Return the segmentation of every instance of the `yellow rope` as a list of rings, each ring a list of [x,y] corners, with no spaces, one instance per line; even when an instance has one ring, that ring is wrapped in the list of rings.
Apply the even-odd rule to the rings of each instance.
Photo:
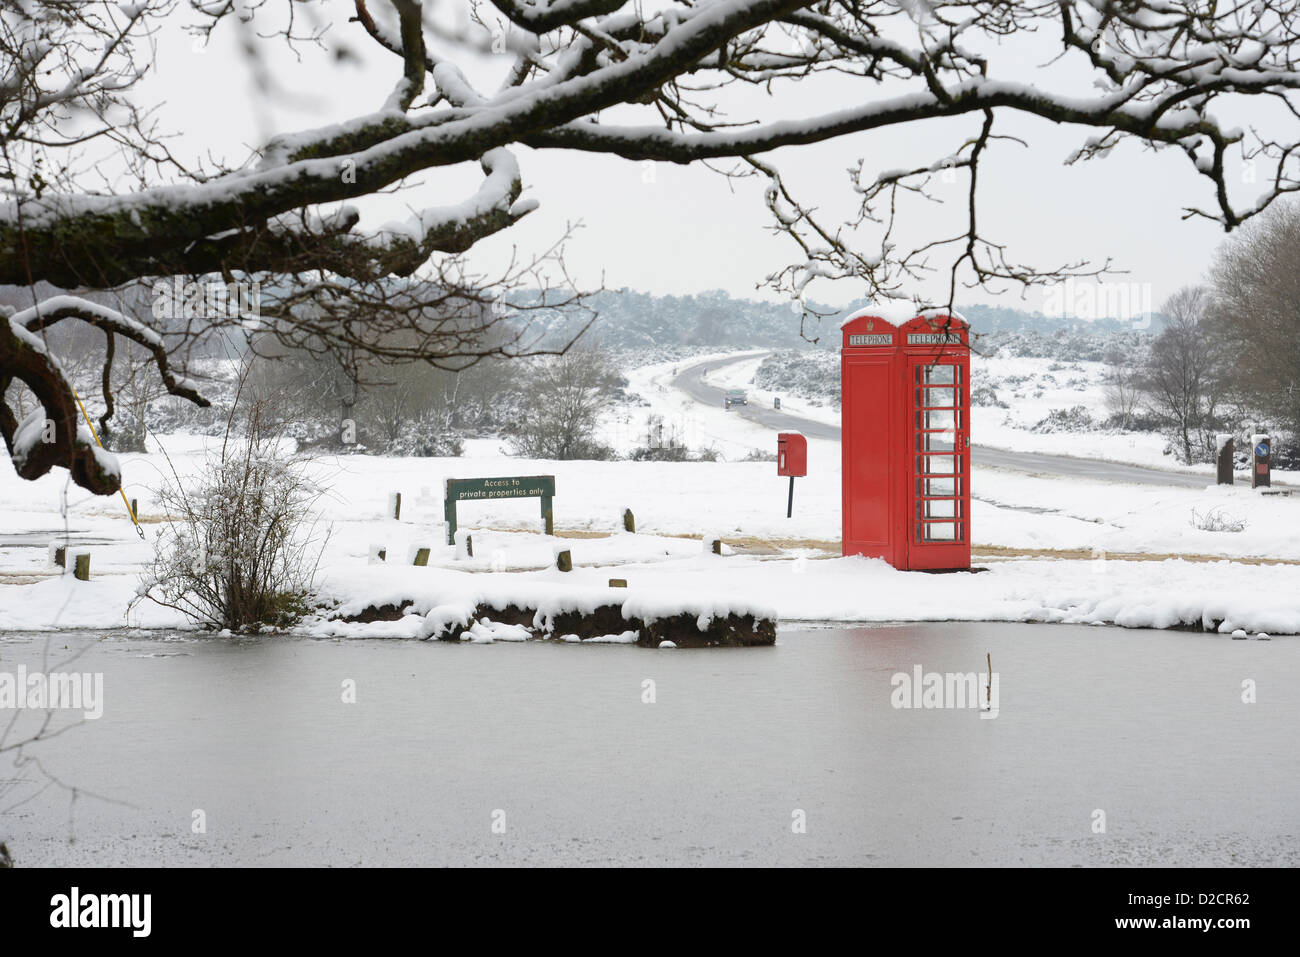
[[[81,399],[75,388],[69,382],[69,387],[73,390],[74,396],[86,422],[92,436],[99,447],[104,448]],[[119,484],[119,493],[122,498],[128,514],[134,525],[135,529],[141,538],[145,539],[145,534],[138,521],[136,514],[131,508],[130,503],[126,496],[123,488]]]

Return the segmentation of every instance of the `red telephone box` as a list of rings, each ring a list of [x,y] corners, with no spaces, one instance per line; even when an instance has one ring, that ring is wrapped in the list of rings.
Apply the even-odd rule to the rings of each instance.
[[[958,317],[930,310],[897,326],[865,310],[844,323],[842,353],[842,554],[883,558],[899,569],[968,569],[970,565],[969,326]]]

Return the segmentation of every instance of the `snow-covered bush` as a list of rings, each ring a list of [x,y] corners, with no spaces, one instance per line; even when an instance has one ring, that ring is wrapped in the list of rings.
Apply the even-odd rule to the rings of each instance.
[[[783,350],[766,357],[755,372],[754,385],[759,389],[802,398],[818,404],[838,405],[840,398],[840,356],[835,352],[802,350]]]
[[[974,406],[1009,408],[1008,404],[1000,398],[994,386],[988,383],[982,383],[971,388],[970,402]]]
[[[432,457],[458,457],[464,453],[464,443],[459,435],[444,430],[430,415],[404,424],[398,436],[386,445],[385,454],[395,456]]]
[[[1070,433],[1087,432],[1093,430],[1095,425],[1092,415],[1084,405],[1077,405],[1067,409],[1052,409],[1047,416],[1031,427],[1031,431],[1037,433]]]
[[[1145,348],[1152,336],[1138,331],[1099,333],[1055,330],[1051,331],[1022,330],[1018,331],[995,331],[981,336],[979,348],[986,354],[1028,358],[1037,357],[1057,360],[1048,370],[1055,371],[1073,369],[1079,361],[1102,361],[1107,352],[1118,349],[1131,353]]]
[[[264,626],[287,627],[304,615],[324,540],[311,511],[321,491],[304,473],[302,462],[289,455],[281,436],[263,431],[259,409],[253,409],[243,437],[226,436],[218,453],[210,453],[206,463],[193,477],[183,479],[174,471],[155,492],[166,516],[154,541],[154,558],[144,570],[135,601],[146,599],[179,611],[206,628],[257,632]]]
[[[627,455],[631,461],[681,462],[717,462],[720,456],[716,448],[706,447],[693,450],[674,439],[660,445],[646,445],[634,449]]]
[[[1248,522],[1245,518],[1234,515],[1228,512],[1221,506],[1211,508],[1204,513],[1200,513],[1193,507],[1191,511],[1192,515],[1190,523],[1193,527],[1203,531],[1220,532],[1243,532],[1248,526]]]

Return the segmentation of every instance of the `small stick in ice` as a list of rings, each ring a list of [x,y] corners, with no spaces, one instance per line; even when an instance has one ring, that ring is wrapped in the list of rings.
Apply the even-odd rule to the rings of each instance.
[[[986,653],[988,669],[988,683],[986,687],[986,710],[991,710],[991,685],[992,681],[991,662],[991,653]]]

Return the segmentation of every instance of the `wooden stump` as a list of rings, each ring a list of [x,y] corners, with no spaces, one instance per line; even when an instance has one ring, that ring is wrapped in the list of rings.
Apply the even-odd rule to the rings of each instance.
[[[629,509],[625,509],[623,513],[623,526],[625,531],[631,533],[636,533],[634,513]]]
[[[572,572],[572,564],[571,553],[567,548],[556,552],[556,566],[559,571],[564,572]]]
[[[454,534],[454,559],[457,561],[465,560],[473,557],[473,550],[472,535],[462,529],[458,529]]]
[[[609,579],[609,587],[616,588],[627,588],[627,580],[623,579]]]
[[[427,566],[430,555],[430,548],[419,548],[416,553],[413,563],[416,566]]]
[[[84,552],[76,555],[75,560],[74,575],[76,579],[83,581],[88,581],[90,577],[90,553]]]
[[[1217,472],[1217,484],[1226,485],[1234,485],[1234,472],[1233,468],[1234,450],[1234,440],[1232,436],[1227,434],[1222,434],[1215,436],[1219,447],[1218,449],[1216,466]]]

